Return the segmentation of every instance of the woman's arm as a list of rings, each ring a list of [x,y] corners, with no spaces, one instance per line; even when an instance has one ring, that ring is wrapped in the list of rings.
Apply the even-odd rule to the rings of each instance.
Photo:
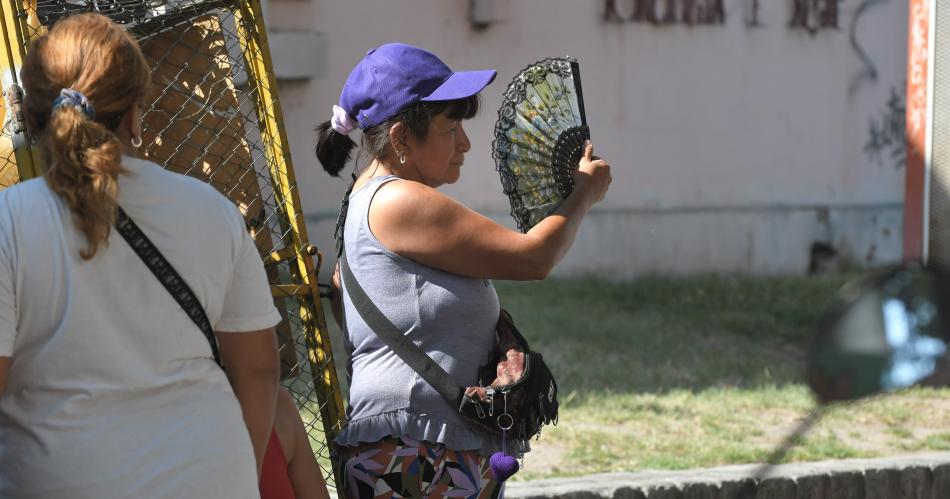
[[[226,373],[241,406],[244,418],[252,442],[259,475],[263,458],[274,422],[280,371],[275,329],[269,328],[261,331],[237,333],[216,333],[220,349],[221,358],[226,368]]]
[[[566,253],[572,244],[581,221],[593,205],[603,199],[611,180],[609,163],[592,157],[592,145],[588,144],[575,177],[575,189],[554,213],[540,222],[525,234],[511,230],[479,214],[431,188],[416,182],[391,182],[380,188],[372,202],[369,215],[370,226],[374,234],[390,251],[423,264],[457,274],[484,278],[525,280],[545,278]]]
[[[331,312],[337,324],[341,330],[345,330],[345,321],[341,291],[342,287],[341,282],[340,265],[338,261],[334,267],[334,271],[331,280],[330,303]]]
[[[284,447],[285,456],[287,460],[287,472],[297,499],[329,499],[329,495],[323,475],[315,456],[311,448],[309,438],[298,411],[297,407],[292,398],[286,390],[279,389],[276,430],[279,439]],[[288,446],[282,443],[287,442]]]

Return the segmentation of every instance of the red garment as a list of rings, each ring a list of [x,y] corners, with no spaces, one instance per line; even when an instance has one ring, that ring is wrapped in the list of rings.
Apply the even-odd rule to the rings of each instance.
[[[275,431],[273,428],[263,460],[259,488],[262,499],[295,499],[295,493],[287,471],[287,462]]]

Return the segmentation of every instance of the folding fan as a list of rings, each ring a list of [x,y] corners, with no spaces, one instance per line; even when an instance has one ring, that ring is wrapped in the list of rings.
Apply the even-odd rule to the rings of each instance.
[[[527,67],[515,77],[506,90],[495,128],[493,154],[503,187],[511,205],[511,213],[521,231],[525,232],[554,211],[574,188],[573,175],[583,154],[584,143],[590,136],[587,126],[577,60],[570,58],[544,59]]]

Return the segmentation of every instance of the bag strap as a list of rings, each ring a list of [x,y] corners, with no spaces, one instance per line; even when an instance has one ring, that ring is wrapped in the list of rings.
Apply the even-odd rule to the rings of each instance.
[[[364,321],[379,338],[411,368],[415,371],[429,384],[453,407],[460,407],[465,390],[452,379],[450,375],[388,319],[369,298],[354,276],[347,262],[345,249],[339,259],[342,279],[352,303]]]
[[[215,361],[218,365],[222,365],[213,329],[202,305],[189,286],[158,249],[121,207],[118,207],[115,225],[117,231],[125,240],[189,317],[202,332],[208,341]]]

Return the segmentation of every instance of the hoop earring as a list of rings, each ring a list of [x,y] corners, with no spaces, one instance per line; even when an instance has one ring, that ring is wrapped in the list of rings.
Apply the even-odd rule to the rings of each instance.
[[[406,162],[406,157],[405,153],[399,153],[398,155],[398,159],[400,164],[405,164]]]
[[[141,137],[135,137],[133,136],[130,141],[132,146],[137,149],[142,146],[143,142]]]

